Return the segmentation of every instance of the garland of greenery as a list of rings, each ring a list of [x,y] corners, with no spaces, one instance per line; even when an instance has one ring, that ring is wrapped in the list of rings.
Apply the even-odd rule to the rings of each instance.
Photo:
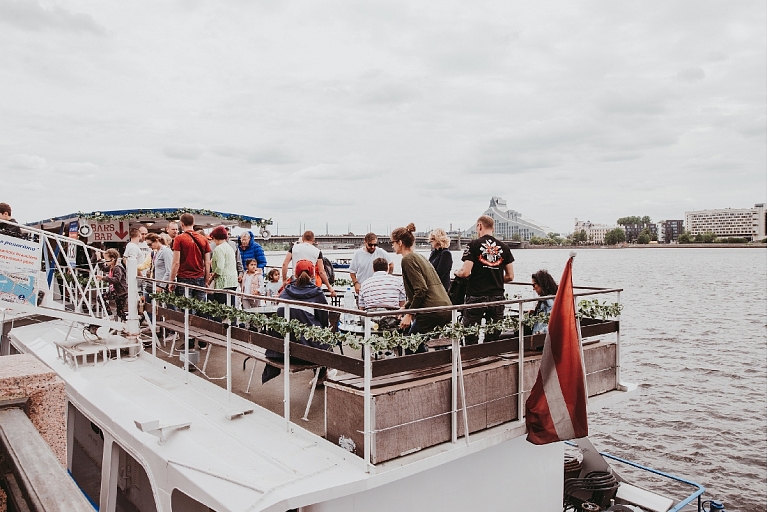
[[[385,331],[379,334],[373,334],[366,340],[353,333],[333,332],[329,329],[317,326],[308,326],[294,319],[288,320],[281,316],[268,316],[263,314],[248,312],[215,302],[206,302],[190,297],[179,296],[164,292],[151,295],[159,303],[170,304],[179,309],[195,310],[198,315],[229,320],[234,323],[246,323],[253,327],[273,331],[284,337],[289,332],[294,336],[330,346],[348,346],[355,350],[360,349],[367,342],[375,352],[393,349],[397,347],[414,351],[423,343],[431,339],[440,338],[460,339],[468,335],[478,336],[481,330],[488,333],[518,330],[518,319],[506,317],[499,322],[490,322],[483,326],[477,325],[465,327],[458,323],[451,323],[427,333],[406,335],[395,331]],[[580,301],[577,317],[606,318],[618,316],[624,306],[617,303],[610,304],[599,303],[596,299]],[[525,313],[522,324],[532,327],[537,323],[548,323],[550,314],[542,313],[535,315]]]
[[[144,209],[139,209],[129,214],[113,215],[100,212],[94,212],[90,213],[82,212],[77,213],[77,217],[88,220],[93,220],[98,222],[115,221],[130,219],[134,219],[142,216],[164,218],[169,219],[178,219],[182,214],[187,213],[194,215],[209,216],[239,223],[244,222],[258,225],[260,228],[264,228],[268,225],[273,225],[272,219],[263,219],[257,220],[251,217],[247,217],[235,214],[224,214],[205,209],[180,208],[178,209],[157,211]]]

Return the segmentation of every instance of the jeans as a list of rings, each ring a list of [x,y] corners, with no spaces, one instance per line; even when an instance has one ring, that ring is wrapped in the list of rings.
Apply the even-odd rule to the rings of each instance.
[[[477,308],[467,309],[463,311],[462,326],[466,327],[479,324],[484,316],[487,322],[498,321],[503,320],[505,305],[495,305],[493,306],[485,306]],[[465,300],[465,304],[480,304],[490,302],[502,301],[506,298],[502,295],[493,295],[491,296],[467,296]],[[465,339],[466,345],[478,344],[478,336],[472,335],[467,335]],[[485,338],[486,341],[491,341],[498,338],[500,332],[486,333]]]
[[[185,296],[185,287],[178,285],[182,284],[188,284],[200,287],[205,287],[205,277],[199,278],[177,278],[177,282],[178,284],[175,289],[176,296]],[[189,289],[189,297],[197,299],[201,301],[207,301],[207,293],[203,290]]]
[[[185,287],[178,285],[183,284],[187,284],[205,288],[205,277],[197,278],[177,278],[177,282],[178,284],[175,289],[176,296],[185,296]],[[189,289],[189,298],[195,298],[201,301],[207,301],[207,293],[203,290]],[[204,348],[207,344],[206,342],[198,341],[199,348]],[[189,343],[190,349],[194,344],[193,339],[190,339]],[[192,315],[196,314],[196,311],[190,309],[190,314]]]

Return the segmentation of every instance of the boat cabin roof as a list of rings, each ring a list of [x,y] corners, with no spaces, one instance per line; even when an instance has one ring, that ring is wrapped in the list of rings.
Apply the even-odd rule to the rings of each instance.
[[[271,220],[252,216],[204,209],[176,208],[131,209],[72,213],[25,224],[40,229],[47,230],[58,229],[63,224],[68,224],[75,221],[105,222],[116,221],[128,222],[129,226],[140,224],[157,229],[162,229],[171,221],[177,221],[183,213],[192,213],[195,217],[195,225],[208,229],[219,225],[236,226],[247,228],[254,226],[271,224]]]

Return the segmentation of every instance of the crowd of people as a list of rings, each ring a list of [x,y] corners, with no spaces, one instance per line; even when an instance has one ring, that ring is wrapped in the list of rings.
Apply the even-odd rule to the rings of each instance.
[[[241,307],[247,310],[260,306],[259,296],[278,297],[306,302],[326,303],[325,294],[335,298],[336,293],[326,271],[322,252],[316,245],[313,231],[306,231],[287,253],[280,269],[274,268],[266,272],[267,260],[263,249],[250,230],[233,237],[226,226],[218,226],[207,235],[200,229],[196,229],[194,215],[185,212],[177,222],[169,222],[164,233],[149,233],[145,226],[130,227],[128,242],[122,256],[114,248],[104,251],[99,265],[104,273],[98,277],[109,285],[108,298],[114,301],[117,316],[125,320],[128,300],[124,260],[135,257],[139,276],[155,278],[159,290]],[[394,252],[401,256],[402,278],[393,275],[394,263],[390,254],[379,246],[377,234],[365,234],[363,245],[353,255],[349,270],[357,306],[362,310],[373,312],[445,307],[461,303],[478,306],[462,310],[462,326],[502,320],[504,313],[504,285],[514,280],[514,258],[508,246],[494,236],[494,220],[484,214],[476,222],[477,237],[469,242],[461,258],[461,267],[451,276],[454,263],[449,247],[451,241],[443,229],[434,229],[429,236],[431,254],[426,258],[414,251],[414,224],[391,231],[390,240]],[[409,334],[427,333],[452,321],[452,312],[447,309],[415,314],[385,315],[380,318],[381,329],[396,329]],[[539,296],[553,296],[557,290],[556,282],[545,269],[532,275],[532,287]],[[11,207],[6,203],[0,203],[0,227],[3,234],[19,236],[19,228],[1,221],[13,221]],[[290,317],[314,325],[328,325],[327,312],[315,310],[312,320],[299,313]],[[532,314],[549,313],[554,301],[550,298],[538,301]],[[535,334],[546,332],[546,323],[537,322],[529,332]],[[147,282],[141,290],[143,300],[149,300],[153,287]],[[467,344],[478,343],[477,335],[464,338]],[[245,295],[235,303],[232,291],[238,291]],[[488,332],[485,340],[494,340],[500,333]],[[460,283],[461,294],[454,293],[452,286]],[[415,352],[422,352],[427,349],[422,345]]]

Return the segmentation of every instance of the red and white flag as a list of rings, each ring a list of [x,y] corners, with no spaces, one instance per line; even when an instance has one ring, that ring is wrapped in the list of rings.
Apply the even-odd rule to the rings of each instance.
[[[527,441],[539,445],[588,436],[587,413],[587,398],[585,377],[579,333],[575,311],[572,280],[572,263],[575,255],[571,255],[565,267],[551,312],[539,373],[526,404]]]

